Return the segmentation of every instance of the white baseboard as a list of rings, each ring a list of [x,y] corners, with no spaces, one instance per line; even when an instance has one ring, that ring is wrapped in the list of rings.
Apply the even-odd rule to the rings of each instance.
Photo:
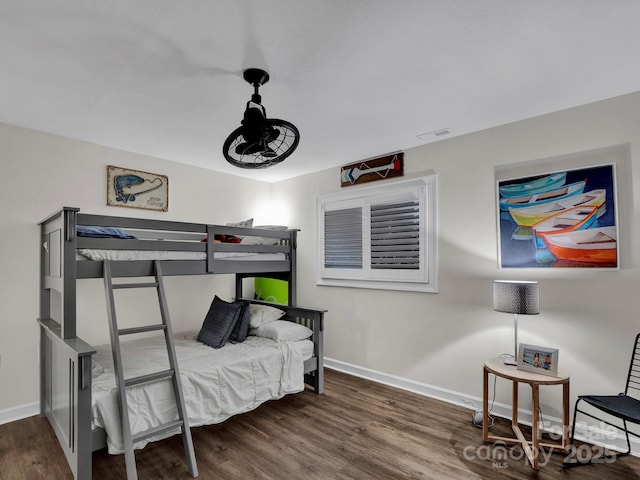
[[[40,406],[39,402],[35,402],[27,404],[2,410],[0,410],[0,425],[8,423],[25,418],[39,414],[40,410]]]
[[[469,421],[471,422],[473,411],[482,409],[482,398],[434,386],[337,360],[324,357],[324,367],[418,394],[470,409]],[[575,439],[597,445],[606,447],[614,450],[627,451],[626,440],[621,432],[605,431],[589,425],[589,432],[586,436],[577,434]],[[496,402],[492,403],[490,398],[490,412],[492,416],[510,419],[512,415],[511,406]],[[543,414],[544,430],[552,432],[562,432],[562,419]],[[520,423],[530,426],[532,421],[532,412],[520,408],[518,416]],[[640,456],[640,439],[631,437],[632,456]],[[606,438],[606,442],[597,440]]]
[[[478,398],[465,394],[418,382],[393,375],[362,367],[337,360],[324,357],[324,364],[325,367],[376,382],[447,402],[473,410],[482,408],[482,400]]]

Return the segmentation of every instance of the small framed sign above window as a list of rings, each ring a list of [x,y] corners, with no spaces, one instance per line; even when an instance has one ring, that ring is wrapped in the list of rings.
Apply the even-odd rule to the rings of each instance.
[[[343,187],[397,177],[403,176],[403,152],[397,152],[385,156],[370,159],[347,165],[341,167],[341,187]]]
[[[412,291],[437,292],[436,203],[436,179],[434,175],[357,188],[319,196],[317,202],[318,262],[317,261],[318,285],[341,286]]]

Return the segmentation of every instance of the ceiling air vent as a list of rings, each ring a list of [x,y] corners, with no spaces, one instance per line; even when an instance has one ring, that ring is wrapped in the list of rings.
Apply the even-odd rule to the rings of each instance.
[[[425,140],[436,139],[450,134],[452,129],[448,128],[443,128],[437,130],[417,135],[417,138],[421,140]]]

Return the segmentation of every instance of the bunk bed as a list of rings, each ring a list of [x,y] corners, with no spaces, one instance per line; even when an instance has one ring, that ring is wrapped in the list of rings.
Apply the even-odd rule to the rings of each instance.
[[[96,349],[77,336],[76,283],[80,279],[103,278],[107,268],[113,278],[153,276],[158,261],[164,276],[183,275],[233,274],[235,278],[235,297],[242,299],[244,278],[261,277],[280,279],[288,282],[288,305],[276,305],[286,313],[281,319],[303,325],[312,331],[308,353],[304,356],[302,368],[305,382],[319,395],[323,390],[323,310],[296,306],[296,230],[277,228],[253,228],[85,214],[77,208],[64,207],[40,222],[40,309],[38,321],[40,326],[40,410],[53,427],[75,478],[91,478],[91,452],[107,446],[107,434],[103,425],[95,425],[95,402],[92,395],[94,376],[103,372],[104,359],[96,354]],[[80,236],[78,232],[98,228],[100,235]],[[230,238],[255,240],[246,242],[228,243],[219,240]],[[101,235],[105,231],[115,230],[115,235]],[[247,300],[255,304],[269,305],[258,300]],[[201,420],[196,424],[208,423]]]

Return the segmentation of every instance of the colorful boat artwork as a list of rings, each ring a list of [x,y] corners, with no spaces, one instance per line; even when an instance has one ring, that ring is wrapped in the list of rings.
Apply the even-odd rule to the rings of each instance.
[[[598,206],[597,216],[599,219],[606,211],[606,189],[597,189],[562,200],[535,206],[520,208],[509,208],[509,212],[512,219],[521,227],[530,227],[543,220],[570,208],[581,206]]]
[[[576,154],[576,164],[590,165],[573,169],[566,166],[561,158],[550,160],[544,164],[553,166],[553,170],[537,170],[538,174],[517,176],[517,171],[536,172],[533,167],[496,170],[495,202],[498,210],[499,264],[501,268],[617,268],[619,255],[614,247],[613,260],[610,252],[586,253],[582,252],[574,253],[579,261],[554,256],[545,239],[552,242],[559,238],[572,238],[570,235],[611,226],[617,229],[617,203],[614,164],[599,164],[591,157],[581,158],[581,154]],[[510,192],[501,187],[518,186],[523,190],[528,187],[544,189],[546,184],[564,179],[564,184],[538,192],[506,197]],[[518,190],[512,187],[512,193]]]
[[[559,188],[566,183],[567,172],[562,172],[549,175],[526,182],[522,183],[518,183],[501,186],[498,189],[501,196],[505,198],[509,198],[539,193]]]
[[[583,180],[557,189],[530,195],[500,199],[499,204],[501,212],[505,213],[508,218],[511,218],[509,211],[510,208],[522,208],[535,206],[545,204],[564,199],[583,193],[587,181]]]
[[[605,226],[607,227],[594,228],[570,232],[559,235],[546,235],[543,237],[549,251],[553,254],[556,259],[580,263],[617,265],[617,234],[615,226]]]
[[[598,209],[596,206],[582,206],[571,208],[559,213],[536,224],[532,228],[534,241],[537,248],[546,248],[543,236],[557,235],[567,233],[572,231],[581,230],[598,226],[596,214]]]

